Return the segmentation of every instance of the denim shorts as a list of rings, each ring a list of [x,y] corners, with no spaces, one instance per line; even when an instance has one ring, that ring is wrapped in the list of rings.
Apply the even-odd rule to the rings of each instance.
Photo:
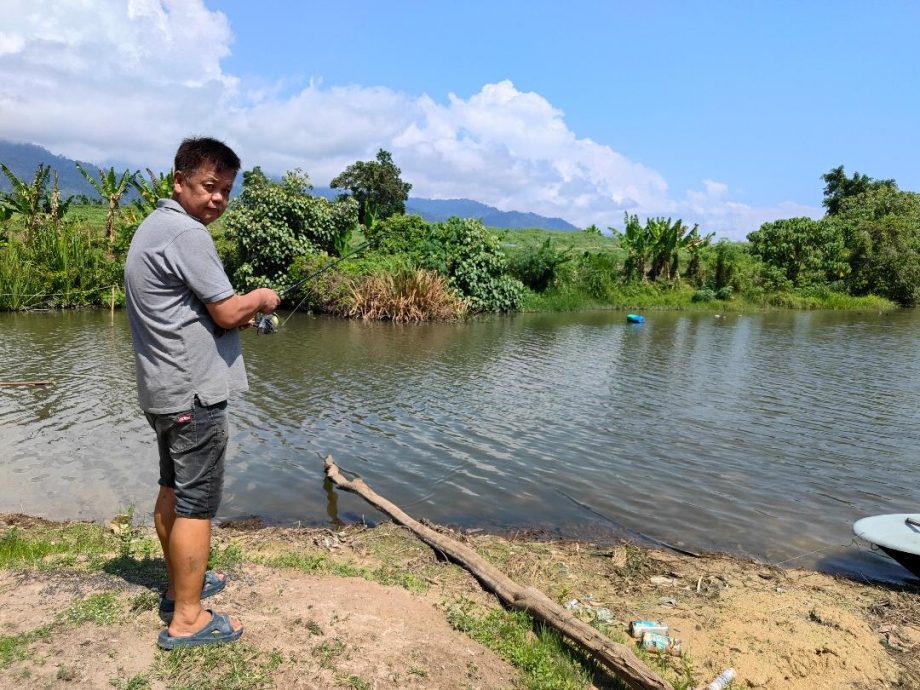
[[[147,420],[156,433],[158,445],[160,474],[159,485],[176,490],[176,516],[192,518],[214,518],[222,498],[225,458],[228,440],[227,401],[208,406],[202,406],[196,397],[192,409],[180,412],[167,414],[146,413]]]

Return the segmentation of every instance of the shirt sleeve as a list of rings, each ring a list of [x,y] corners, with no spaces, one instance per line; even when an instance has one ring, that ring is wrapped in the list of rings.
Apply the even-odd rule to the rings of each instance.
[[[178,235],[166,249],[166,258],[176,276],[205,304],[216,302],[231,296],[235,292],[225,272],[212,238],[204,227],[190,229]]]

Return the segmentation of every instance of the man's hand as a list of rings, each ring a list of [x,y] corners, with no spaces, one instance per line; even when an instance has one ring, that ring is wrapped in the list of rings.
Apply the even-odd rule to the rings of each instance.
[[[220,328],[227,329],[241,327],[250,323],[258,312],[266,314],[274,312],[280,304],[280,298],[276,292],[269,288],[258,288],[243,295],[236,294],[218,302],[206,304],[207,309],[213,320]]]

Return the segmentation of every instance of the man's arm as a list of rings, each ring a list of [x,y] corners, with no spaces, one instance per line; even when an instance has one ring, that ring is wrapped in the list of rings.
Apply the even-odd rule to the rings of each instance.
[[[272,313],[279,305],[280,299],[275,291],[269,288],[258,288],[242,295],[236,294],[217,302],[205,304],[214,323],[225,330],[247,325],[254,316],[260,312],[264,314]]]

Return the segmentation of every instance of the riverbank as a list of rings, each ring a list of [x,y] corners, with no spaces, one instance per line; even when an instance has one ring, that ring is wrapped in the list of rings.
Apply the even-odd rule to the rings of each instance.
[[[617,688],[611,678],[552,634],[535,631],[527,615],[505,611],[464,569],[441,560],[407,530],[388,523],[372,528],[352,524],[338,529],[265,527],[258,521],[227,523],[215,530],[212,566],[231,572],[231,585],[213,601],[215,608],[240,616],[247,630],[239,644],[164,654],[156,649],[155,638],[160,626],[155,607],[163,568],[153,531],[123,516],[106,526],[83,523],[55,523],[19,515],[0,516],[0,687],[181,688]],[[854,582],[804,570],[783,570],[718,554],[697,558],[623,544],[601,547],[588,543],[451,532],[521,585],[533,585],[620,643],[633,644],[625,632],[631,619],[660,619],[681,639],[684,656],[640,657],[676,688],[695,688],[731,665],[739,675],[733,687],[771,689],[920,688],[920,590]]]

